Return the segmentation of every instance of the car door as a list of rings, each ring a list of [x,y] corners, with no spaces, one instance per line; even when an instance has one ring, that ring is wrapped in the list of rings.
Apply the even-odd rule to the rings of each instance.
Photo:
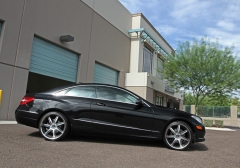
[[[93,124],[95,129],[100,131],[111,132],[122,134],[145,135],[150,135],[152,127],[153,119],[153,113],[150,107],[145,107],[138,108],[136,102],[138,99],[138,97],[123,89],[117,87],[103,86],[96,86],[96,93],[97,99],[92,102],[91,109],[92,118]]]
[[[67,91],[64,95],[62,99],[63,101],[68,103],[69,111],[70,116],[73,129],[74,128],[90,128],[92,127],[92,123],[91,116],[90,108],[92,101],[96,98],[95,91],[95,86],[83,86],[85,85],[81,86],[74,87]]]

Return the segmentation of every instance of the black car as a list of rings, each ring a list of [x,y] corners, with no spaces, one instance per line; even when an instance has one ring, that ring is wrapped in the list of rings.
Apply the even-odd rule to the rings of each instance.
[[[169,148],[180,150],[186,149],[191,143],[204,141],[205,129],[202,123],[202,119],[195,115],[178,110],[154,105],[135,94],[125,89],[116,86],[101,84],[78,84],[57,88],[46,92],[38,93],[28,93],[21,101],[19,106],[16,110],[15,115],[17,122],[31,127],[38,128],[41,134],[45,139],[54,141],[62,139],[71,131],[73,133],[101,134],[153,138],[162,139]]]

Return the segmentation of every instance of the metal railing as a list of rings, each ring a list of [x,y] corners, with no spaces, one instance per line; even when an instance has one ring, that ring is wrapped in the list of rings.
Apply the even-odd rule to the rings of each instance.
[[[224,118],[230,118],[231,116],[231,111],[230,106],[199,106],[198,108],[198,112],[197,114],[202,117],[209,117]]]
[[[191,113],[191,105],[184,105],[184,111],[187,112]]]

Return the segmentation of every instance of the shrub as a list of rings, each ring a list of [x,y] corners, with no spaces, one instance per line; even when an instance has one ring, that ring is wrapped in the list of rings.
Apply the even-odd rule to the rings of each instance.
[[[204,119],[204,126],[208,127],[212,127],[213,125],[213,120],[208,120]]]
[[[215,120],[215,126],[221,128],[225,125],[223,125],[223,120]]]

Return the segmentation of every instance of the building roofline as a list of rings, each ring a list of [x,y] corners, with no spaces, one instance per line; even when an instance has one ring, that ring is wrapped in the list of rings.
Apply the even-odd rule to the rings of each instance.
[[[160,37],[171,49],[174,53],[174,50],[170,44],[165,40],[166,39],[162,37],[162,36],[150,22],[142,13],[134,13],[136,14],[132,14],[132,18],[133,17],[141,16],[150,26]]]

